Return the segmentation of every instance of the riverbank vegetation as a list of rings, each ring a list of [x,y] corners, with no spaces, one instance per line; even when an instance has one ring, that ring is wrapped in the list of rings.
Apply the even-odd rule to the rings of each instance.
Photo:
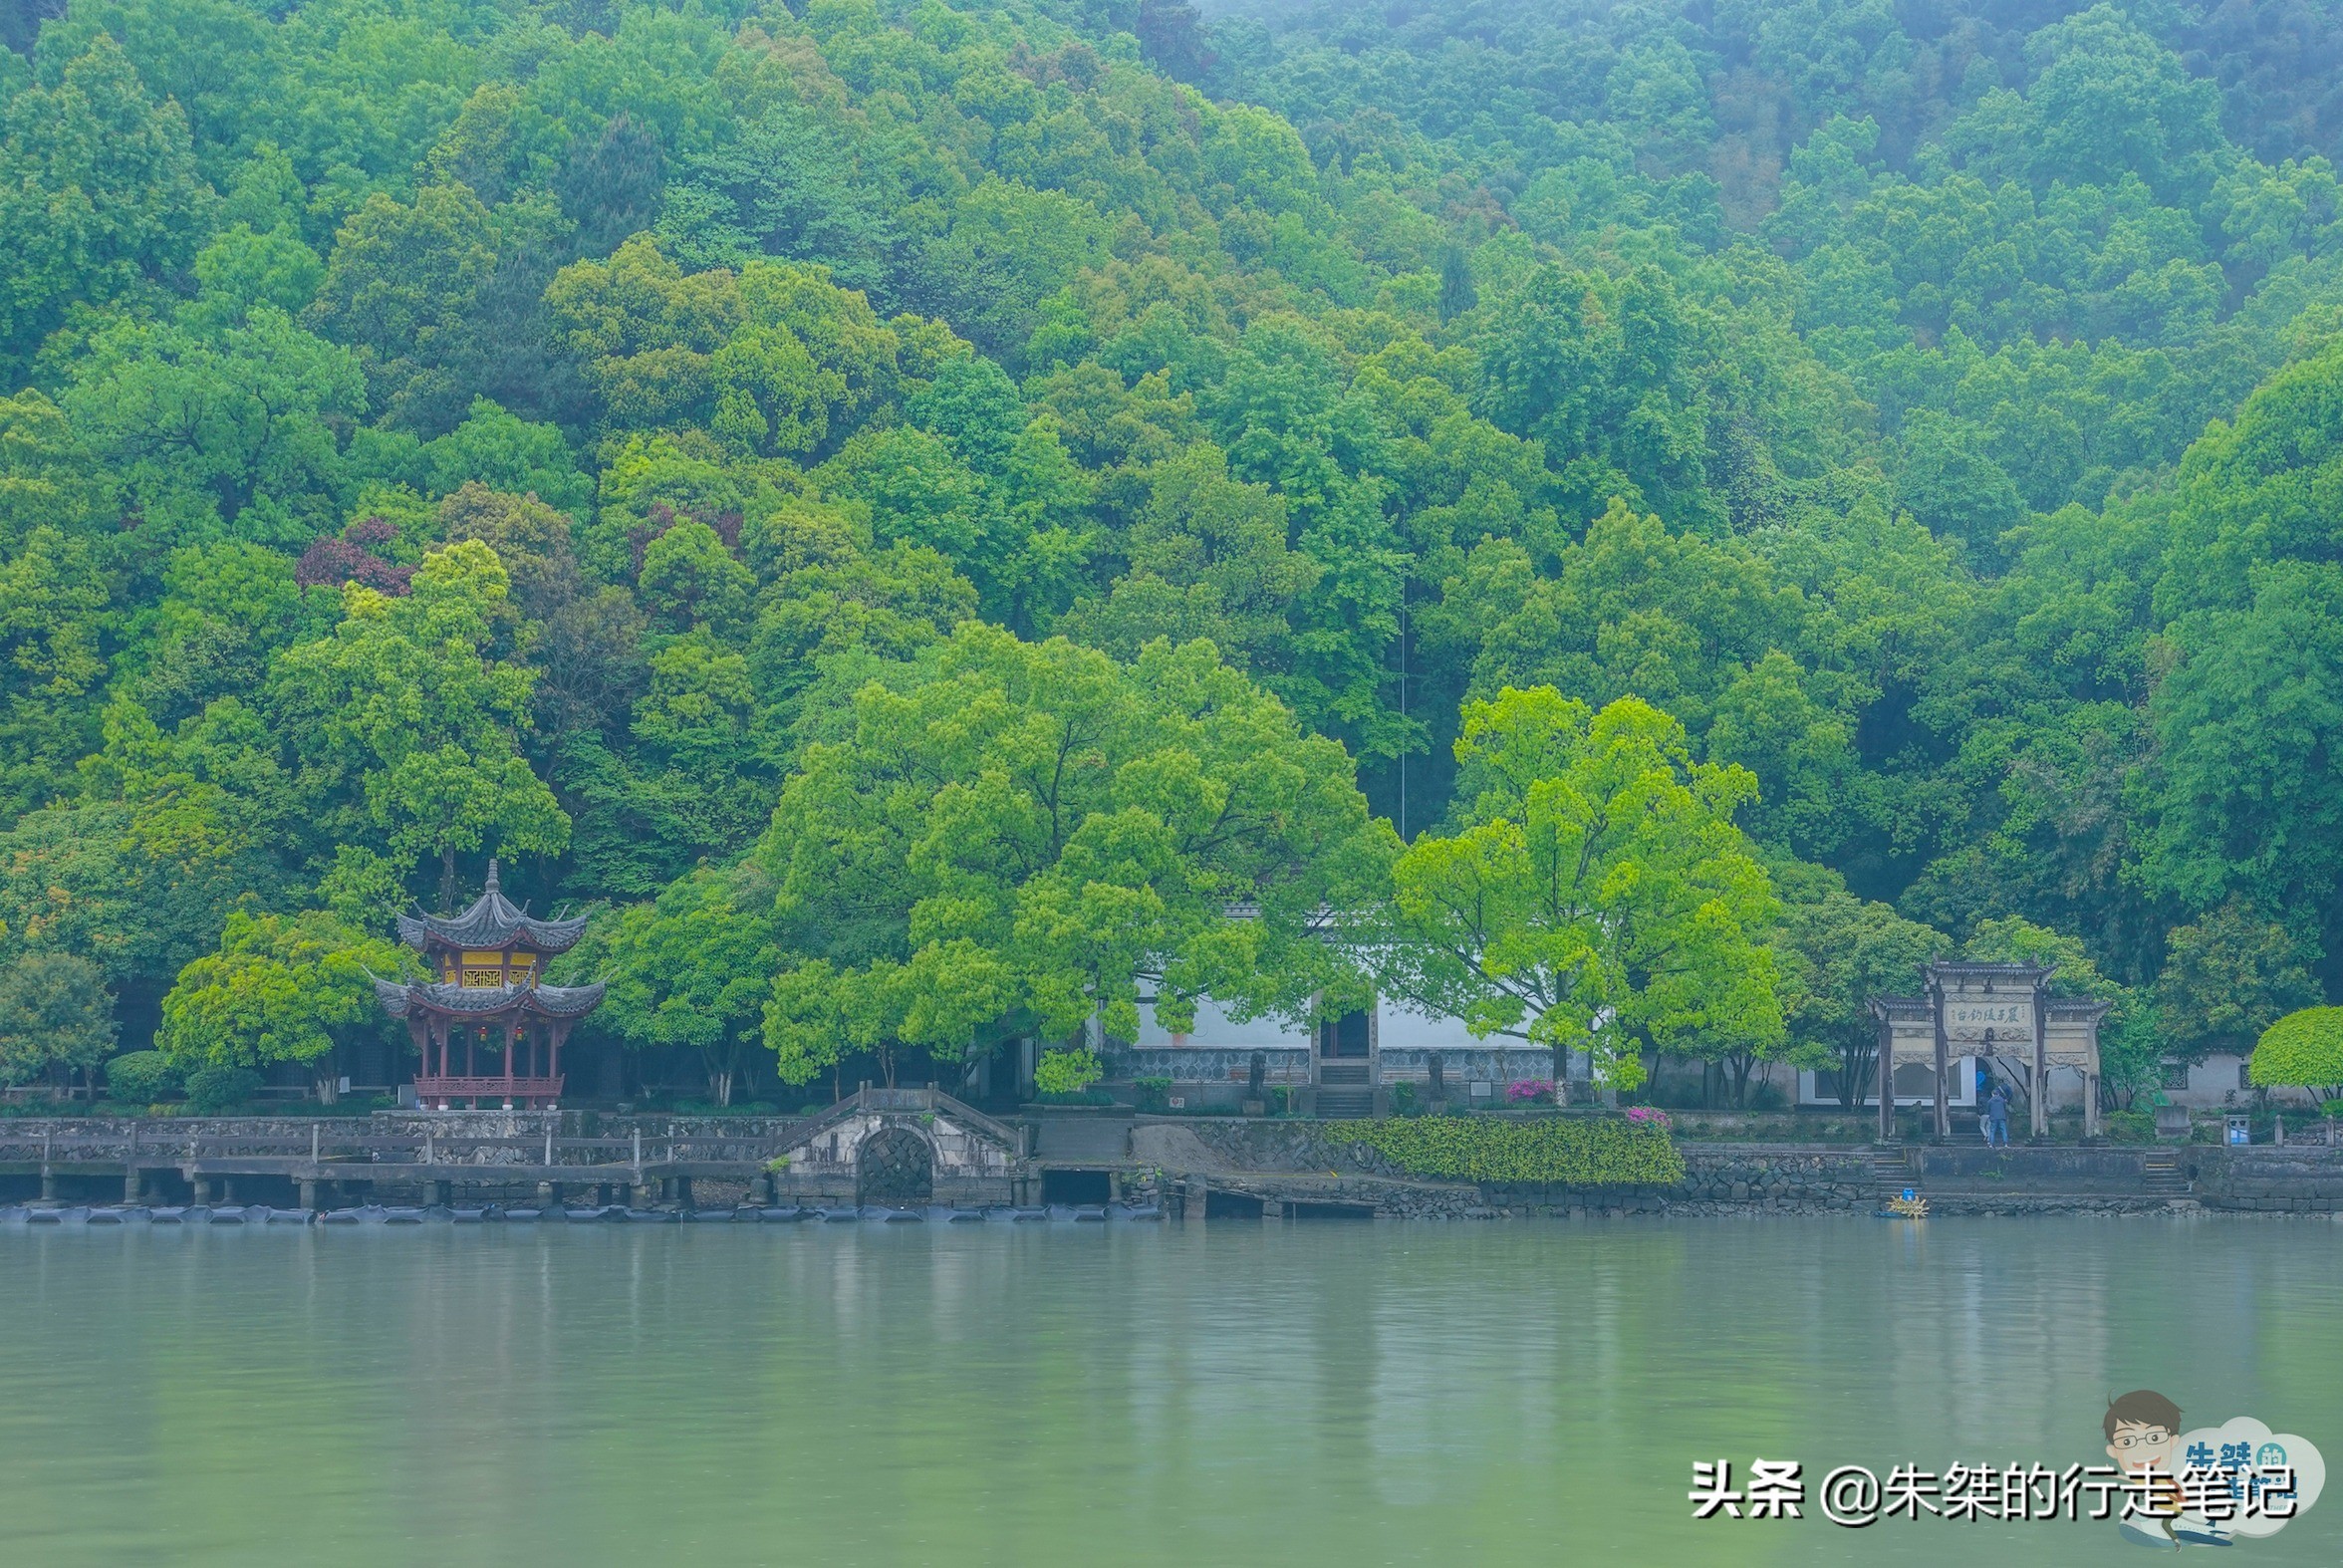
[[[1867,1001],[1935,954],[2057,957],[2061,982],[2110,999],[2107,1084],[2125,1096],[2343,984],[2343,566],[2332,495],[2343,454],[2343,235],[2332,20],[2272,6],[1866,5],[1283,7],[1078,0],[42,0],[0,38],[0,1079],[84,1084],[106,1053],[160,1048],[178,1073],[303,1061],[327,1086],[384,1026],[363,1004],[395,909],[467,898],[495,853],[513,890],[600,911],[573,963],[613,979],[598,1029],[696,1062],[710,1093],[969,1061],[1015,1036],[1132,1029],[1143,982],[1168,1023],[1203,992],[1276,1012],[1412,985],[1490,1025],[1589,1044],[1622,1086],[1659,1053],[1701,1059],[1728,1100],[1762,1060],[1857,1063]],[[1667,802],[1673,828],[1604,842],[1602,886],[1540,910],[1525,890],[1622,787]],[[1547,740],[1491,751],[1487,716],[1534,709]],[[1604,775],[1593,736],[1636,736],[1633,781]],[[1340,921],[1406,942],[1321,942]]]
[[[1427,1117],[1383,1119],[1345,1127],[1343,1137],[1376,1152],[1410,1175],[1475,1181],[1581,1185],[1672,1185],[1684,1180],[1685,1163],[1664,1122],[1615,1117]]]

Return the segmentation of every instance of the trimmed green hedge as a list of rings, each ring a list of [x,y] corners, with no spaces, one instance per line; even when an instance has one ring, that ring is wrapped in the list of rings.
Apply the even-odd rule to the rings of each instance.
[[[2321,1006],[2299,1010],[2275,1021],[2261,1034],[2250,1059],[2249,1080],[2256,1086],[2299,1086],[2311,1089],[2316,1100],[2343,1083],[2343,1007]]]
[[[1374,1121],[1346,1130],[1350,1142],[1363,1143],[1415,1175],[1479,1181],[1583,1185],[1674,1185],[1686,1177],[1684,1161],[1665,1129],[1614,1117],[1545,1117],[1526,1119],[1429,1117]]]

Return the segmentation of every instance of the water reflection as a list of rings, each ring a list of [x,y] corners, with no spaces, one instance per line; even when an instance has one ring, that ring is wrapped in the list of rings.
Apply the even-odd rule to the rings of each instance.
[[[65,1565],[554,1562],[1341,1565],[1601,1561],[1768,1563],[2134,1560],[2105,1527],[1692,1524],[1683,1498],[1693,1458],[1801,1457],[1807,1464],[2095,1459],[2097,1413],[2111,1391],[2158,1386],[2207,1422],[2246,1410],[2343,1450],[2343,1408],[2319,1377],[2343,1343],[2343,1265],[2332,1226],[2218,1221],[1846,1221],[1428,1226],[1234,1224],[1179,1227],[529,1227],[348,1231],[65,1230],[0,1234],[0,1561]],[[2328,1508],[2251,1555],[2260,1562],[2333,1561],[2343,1515]]]

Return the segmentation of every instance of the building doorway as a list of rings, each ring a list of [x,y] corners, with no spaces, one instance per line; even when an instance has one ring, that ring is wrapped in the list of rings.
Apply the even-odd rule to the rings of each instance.
[[[1370,1054],[1370,1031],[1369,1014],[1363,1010],[1352,1010],[1335,1019],[1320,1023],[1318,1027],[1318,1048],[1321,1058],[1365,1060]]]

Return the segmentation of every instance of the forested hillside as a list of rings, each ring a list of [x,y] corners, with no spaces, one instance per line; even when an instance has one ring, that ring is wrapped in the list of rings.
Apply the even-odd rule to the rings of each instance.
[[[1390,848],[1450,818],[1460,703],[1542,683],[1597,707],[1632,695],[1681,721],[1688,760],[1748,768],[1758,791],[1738,817],[1768,867],[1792,1047],[1866,1038],[1861,998],[1932,952],[2060,957],[2063,983],[2116,1001],[2111,1078],[2239,1041],[2343,979],[2343,222],[2331,153],[2343,134],[2343,11],[2333,5],[1742,3],[1189,10],[1175,0],[969,1],[76,0],[9,9],[0,70],[0,1080],[25,1081],[158,1041],[179,1059],[316,1059],[379,1023],[365,971],[390,972],[390,912],[469,896],[496,852],[516,893],[607,906],[574,963],[614,979],[600,1023],[632,1044],[698,1050],[711,1080],[835,1070],[839,1051],[963,1053],[1120,1006],[1136,962],[1168,984],[1289,1007],[1318,984],[1312,912],[1373,893]],[[1217,911],[1236,898],[1263,914],[1233,945]]]

